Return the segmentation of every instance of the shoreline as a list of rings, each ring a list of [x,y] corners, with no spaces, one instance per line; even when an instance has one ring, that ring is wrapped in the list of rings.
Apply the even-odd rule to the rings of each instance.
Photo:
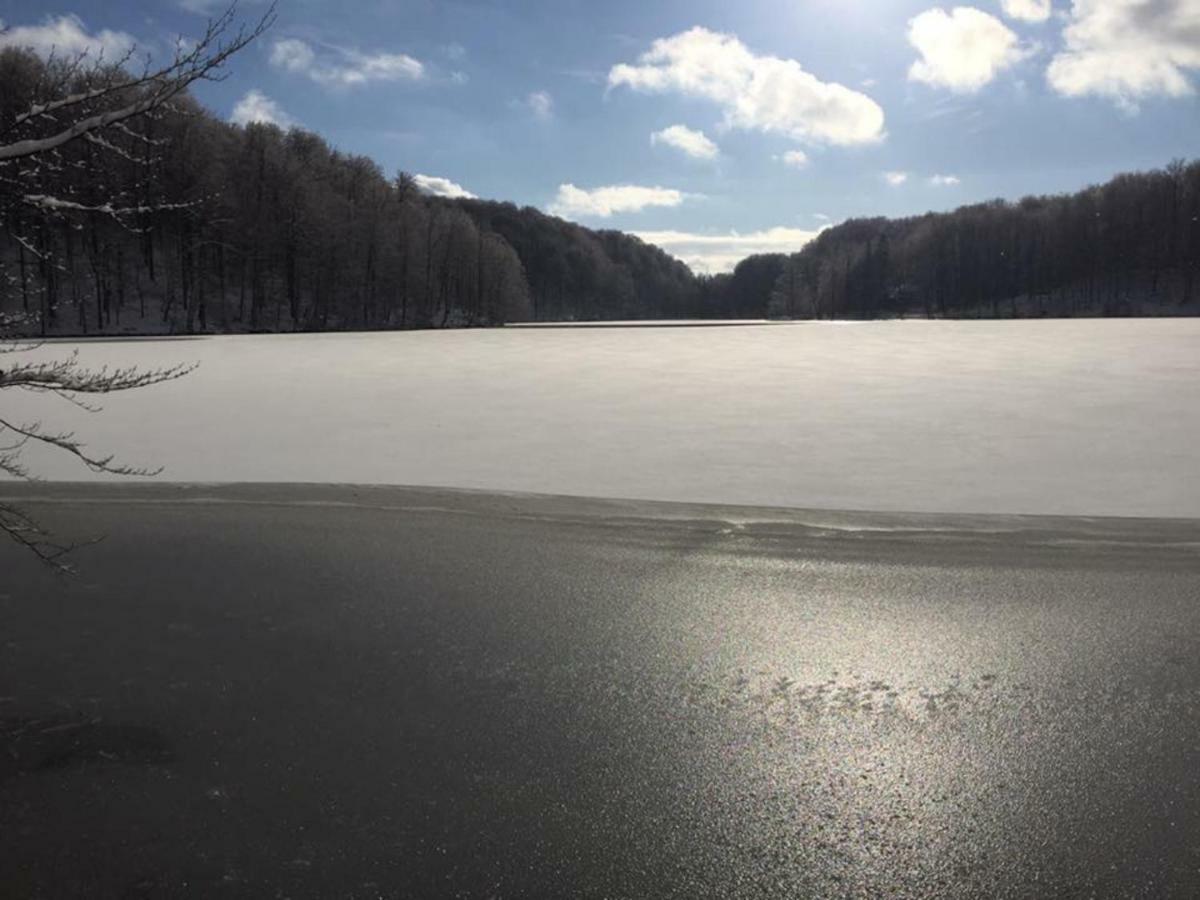
[[[1166,310],[1159,313],[1123,316],[1098,314],[1067,316],[972,317],[968,316],[916,316],[912,315],[866,318],[813,319],[809,318],[783,319],[682,319],[602,320],[507,322],[493,325],[414,328],[334,328],[319,330],[257,330],[172,332],[166,331],[77,333],[15,334],[13,340],[41,343],[72,342],[132,342],[156,340],[200,340],[224,337],[256,337],[286,335],[365,335],[476,331],[585,329],[633,329],[666,328],[679,329],[733,327],[767,327],[797,325],[858,325],[906,322],[933,323],[1035,323],[1058,322],[1116,322],[1191,319],[1200,318],[1200,312]]]
[[[0,482],[0,502],[36,505],[197,505],[340,509],[412,514],[430,514],[484,518],[667,529],[768,540],[837,538],[981,545],[996,541],[1009,549],[1015,544],[1031,547],[1083,546],[1192,552],[1200,550],[1200,518],[979,513],[908,512],[692,502],[493,490],[444,486],[296,482]]]

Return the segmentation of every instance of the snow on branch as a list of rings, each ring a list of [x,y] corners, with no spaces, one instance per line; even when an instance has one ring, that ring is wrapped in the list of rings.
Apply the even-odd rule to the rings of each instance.
[[[14,446],[19,450],[27,441],[37,441],[64,451],[78,458],[92,472],[131,476],[151,476],[160,473],[162,468],[152,469],[128,466],[114,462],[114,455],[102,456],[94,456],[87,451],[85,445],[71,432],[49,432],[42,429],[41,423],[17,424],[0,417],[0,436],[12,431],[18,439]],[[24,468],[14,459],[7,464],[6,472],[21,477],[20,472],[13,472],[12,465],[21,470]]]
[[[87,212],[105,214],[121,222],[124,217],[194,208],[201,204],[204,200],[121,207],[115,206],[111,203],[89,205],[41,194],[23,195],[22,200],[28,204],[44,211],[57,212]]]
[[[107,140],[99,134],[89,132],[83,136],[91,143],[113,153],[129,162],[137,164],[146,164],[149,160],[137,157]]]
[[[75,394],[105,394],[136,389],[178,379],[194,371],[195,367],[185,365],[163,368],[142,370],[135,367],[103,368],[96,370],[80,367],[77,352],[64,359],[46,362],[22,363],[0,369],[0,390],[11,387],[34,391],[55,393],[61,396]]]
[[[141,371],[132,367],[92,370],[79,366],[76,353],[63,360],[19,364],[0,369],[0,388],[16,388],[54,394],[92,413],[98,408],[78,400],[75,394],[102,394],[135,389],[180,378],[194,370],[195,366],[179,366]],[[0,417],[0,474],[19,480],[36,480],[21,459],[21,452],[32,443],[40,443],[74,456],[93,472],[127,476],[154,476],[162,470],[116,463],[114,455],[94,455],[72,431],[47,431],[40,423],[19,423]],[[78,546],[59,542],[26,513],[0,502],[0,532],[63,573],[72,570],[60,559]],[[29,350],[33,345],[12,341],[11,352]]]
[[[274,21],[275,13],[273,4],[252,29],[241,28],[227,41],[223,37],[233,25],[236,11],[236,3],[215,19],[210,20],[204,33],[194,44],[179,44],[171,63],[130,79],[113,73],[113,81],[100,87],[36,106],[18,117],[18,124],[41,118],[49,113],[115,95],[138,95],[120,106],[78,119],[68,126],[50,135],[0,144],[0,161],[25,158],[48,152],[90,133],[111,127],[148,113],[162,106],[199,80],[222,80],[225,76],[220,71],[229,58],[263,33]]]

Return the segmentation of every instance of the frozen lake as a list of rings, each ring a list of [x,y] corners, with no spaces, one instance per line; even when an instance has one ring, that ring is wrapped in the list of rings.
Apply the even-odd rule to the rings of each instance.
[[[127,463],[165,466],[161,479],[191,482],[269,481],[403,484],[530,492],[837,509],[1200,517],[1200,319],[1079,321],[806,323],[730,327],[544,328],[392,333],[250,336],[181,340],[82,342],[80,359],[90,366],[200,362],[199,371],[180,381],[105,400],[102,414],[88,415],[55,398],[27,394],[3,398],[7,416],[79,431],[94,452],[115,452]],[[28,455],[34,471],[56,481],[96,478],[65,455]],[[60,356],[76,345],[55,342],[35,353]]]

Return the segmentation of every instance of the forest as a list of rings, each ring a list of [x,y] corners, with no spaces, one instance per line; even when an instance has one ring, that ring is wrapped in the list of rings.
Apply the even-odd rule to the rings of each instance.
[[[315,133],[263,124],[240,126],[222,121],[194,100],[183,82],[169,98],[147,96],[158,82],[141,83],[117,62],[100,67],[8,47],[0,53],[0,138],[11,147],[38,145],[39,152],[0,160],[0,314],[38,334],[246,332],[463,327],[526,321],[703,318],[1011,317],[1097,315],[1173,315],[1198,313],[1196,271],[1200,256],[1200,162],[1177,161],[1157,171],[1125,175],[1072,195],[1000,200],[904,219],[855,219],[827,229],[798,253],[748,257],[729,274],[701,277],[660,249],[619,231],[597,231],[512,203],[427,196],[404,171],[388,176],[369,158],[342,153]],[[57,111],[66,107],[100,125],[52,147]],[[133,102],[147,105],[137,116],[112,117]]]
[[[1200,266],[1200,162],[1176,160],[1160,170],[1117,176],[1105,184],[1068,195],[1027,197],[1013,204],[999,199],[949,212],[895,220],[856,219],[826,230],[796,255],[763,258],[759,265],[773,265],[777,274],[764,312],[780,318],[975,317],[1194,315],[1200,311],[1197,271]]]
[[[480,326],[533,319],[574,319],[696,315],[697,281],[683,263],[627,234],[592,230],[514,205],[425,196],[406,172],[388,178],[371,159],[344,154],[313,133],[258,123],[242,127],[220,121],[183,91],[152,110],[31,157],[0,161],[0,312],[24,317],[26,330],[47,334],[242,332]],[[95,117],[131,99],[111,88],[127,79],[120,67],[84,67],[11,48],[0,51],[0,137],[16,146],[53,131],[55,105],[66,100]]]

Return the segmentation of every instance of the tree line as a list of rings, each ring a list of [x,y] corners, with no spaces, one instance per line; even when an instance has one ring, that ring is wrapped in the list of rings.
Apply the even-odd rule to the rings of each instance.
[[[1160,170],[1123,175],[1073,194],[1027,197],[1015,203],[999,200],[963,207],[952,212],[892,220],[880,218],[851,220],[825,231],[796,255],[765,257],[743,263],[775,272],[770,291],[758,298],[766,315],[783,318],[866,318],[908,316],[1001,318],[1056,316],[1196,315],[1200,310],[1200,162],[1176,160]]]
[[[340,152],[315,133],[265,124],[235,125],[218,120],[188,94],[189,85],[203,77],[184,51],[168,80],[131,74],[128,60],[43,59],[29,51],[9,47],[0,53],[0,141],[10,148],[38,147],[0,160],[0,315],[21,315],[27,331],[56,334],[394,329],[490,325],[518,321],[684,318],[830,318],[1177,314],[1198,312],[1197,266],[1200,261],[1200,162],[1174,162],[1159,171],[1125,175],[1075,194],[991,202],[903,219],[855,219],[826,230],[798,253],[751,256],[726,275],[698,276],[666,252],[622,232],[593,230],[513,203],[425,196],[403,171],[389,178],[371,159]],[[96,126],[63,140],[65,115]]]
[[[183,92],[166,105],[94,140],[72,142],[18,169],[3,211],[4,308],[32,316],[46,332],[298,330],[488,324],[526,316],[530,297],[520,262],[507,242],[452,205],[419,194],[411,177],[388,178],[367,158],[341,154],[313,133],[259,124],[238,127],[218,120]],[[95,94],[97,85],[126,77],[110,68],[73,69],[70,60],[43,60],[31,53],[9,49],[0,54],[0,121],[7,132],[31,123],[19,118],[62,97]],[[91,115],[105,116],[108,105],[101,94]]]
[[[686,266],[659,249],[616,231],[598,232],[516,205],[426,196],[405,172],[390,178],[369,158],[341,153],[315,133],[256,123],[241,127],[220,121],[182,90],[138,116],[0,168],[0,312],[20,313],[42,333],[261,331],[419,328],[486,325],[533,319],[610,319],[696,315],[697,280]],[[136,101],[144,91],[120,65],[80,65],[80,60],[44,59],[19,48],[0,50],[0,138],[35,140],[54,129],[56,104],[69,97],[75,116],[106,117]]]

